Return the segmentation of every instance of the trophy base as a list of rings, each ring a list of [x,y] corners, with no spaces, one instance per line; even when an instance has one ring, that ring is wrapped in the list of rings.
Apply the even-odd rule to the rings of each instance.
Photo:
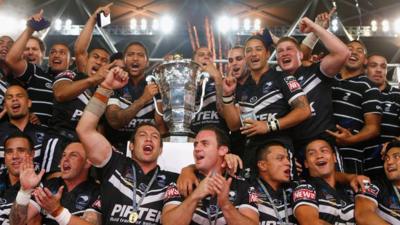
[[[194,138],[189,136],[169,136],[165,138],[163,138],[164,143],[165,142],[180,143],[184,143],[193,142],[194,140]]]

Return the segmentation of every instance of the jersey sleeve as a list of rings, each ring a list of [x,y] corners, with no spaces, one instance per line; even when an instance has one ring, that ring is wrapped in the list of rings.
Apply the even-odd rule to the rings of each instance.
[[[301,96],[305,95],[305,94],[300,84],[296,79],[295,77],[291,75],[285,76],[284,74],[280,74],[282,77],[280,84],[281,82],[281,87],[284,97],[288,102],[290,104],[297,98]]]
[[[355,197],[361,197],[366,198],[373,202],[377,205],[378,205],[378,200],[380,193],[380,188],[376,185],[372,183],[367,187],[366,188],[365,192],[358,192]]]
[[[18,80],[24,83],[24,84],[28,84],[30,81],[33,75],[37,73],[36,71],[39,69],[36,65],[31,63],[27,63],[27,67],[24,73],[16,78]]]
[[[115,90],[113,94],[109,99],[107,105],[107,106],[111,105],[115,105],[121,107],[120,100],[119,100],[121,96],[120,92],[116,91]]]
[[[299,206],[306,205],[316,208],[318,211],[318,205],[317,194],[315,189],[312,185],[307,183],[303,183],[303,184],[298,185],[294,190],[292,194],[292,198],[293,214],[295,214],[295,211]]]
[[[367,113],[372,113],[381,114],[382,112],[381,101],[381,94],[378,88],[376,87],[369,87],[371,88],[366,88],[366,89],[363,94],[362,103],[361,102],[363,112],[364,114]]]
[[[244,208],[250,209],[254,211],[258,214],[258,202],[259,202],[257,193],[255,188],[251,186],[250,188],[247,184],[247,192],[245,189],[244,194],[245,192],[243,200],[238,207],[239,209]]]
[[[183,201],[184,200],[182,196],[180,195],[179,191],[175,182],[173,182],[169,184],[165,192],[164,197],[164,206],[169,205],[180,205]]]
[[[123,155],[119,153],[113,149],[110,158],[103,163],[105,164],[97,166],[99,174],[102,180],[107,180],[113,174],[115,170],[118,166],[123,164],[126,162],[127,158]]]

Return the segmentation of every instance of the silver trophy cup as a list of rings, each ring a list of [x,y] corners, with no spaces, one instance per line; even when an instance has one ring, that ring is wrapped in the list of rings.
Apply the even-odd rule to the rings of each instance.
[[[157,106],[155,98],[153,98],[156,111],[160,116],[162,116],[169,129],[170,136],[167,141],[178,142],[186,142],[191,140],[190,137],[193,137],[193,133],[190,128],[191,121],[202,107],[205,89],[205,86],[209,78],[209,74],[200,71],[200,65],[190,60],[185,60],[175,60],[165,61],[154,70],[152,75],[145,77],[148,83],[153,82],[158,85],[162,100],[163,113],[161,113]],[[203,88],[199,106],[197,110],[195,104],[196,94],[199,87]]]

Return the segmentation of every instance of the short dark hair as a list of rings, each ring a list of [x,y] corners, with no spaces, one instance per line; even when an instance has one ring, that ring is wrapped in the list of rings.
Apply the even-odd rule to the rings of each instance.
[[[368,55],[367,59],[369,60],[370,58],[376,56],[381,57],[385,59],[387,61],[386,57],[381,54],[375,53],[371,53],[373,54]]]
[[[109,51],[106,49],[102,47],[96,47],[92,49],[91,49],[89,53],[90,54],[95,50],[100,50],[105,52],[109,55],[110,55]]]
[[[124,54],[122,52],[118,52],[113,54],[110,56],[110,61],[111,63],[115,61],[116,60],[123,60],[124,58]]]
[[[365,55],[369,54],[368,53],[366,45],[360,40],[353,40],[349,42],[348,41],[347,46],[352,43],[357,43],[361,45],[363,47]]]
[[[283,36],[285,37],[282,37],[278,40],[277,45],[278,45],[283,42],[290,42],[294,44],[295,44],[295,45],[298,50],[302,50],[300,49],[300,45],[298,41],[293,37],[287,36]]]
[[[40,38],[35,36],[32,36],[28,39],[32,39],[36,41],[37,41],[37,42],[42,53],[45,53],[46,49],[46,45]]]
[[[256,151],[257,157],[257,161],[259,161],[264,160],[269,153],[272,146],[279,146],[285,148],[283,149],[287,149],[287,147],[282,142],[278,141],[269,141],[259,146]]]
[[[314,142],[317,141],[323,141],[327,143],[330,148],[332,152],[332,153],[336,153],[335,151],[334,144],[328,139],[320,137],[312,139],[308,142],[307,143],[304,149],[304,154],[306,157],[307,150],[309,145]]]
[[[31,138],[25,133],[21,131],[15,131],[13,132],[7,136],[3,143],[4,148],[6,148],[6,145],[8,141],[14,138],[23,138],[27,140],[29,144],[29,151],[32,152],[33,152],[33,148],[34,144]]]
[[[395,139],[391,141],[390,141],[387,145],[384,152],[383,151],[383,155],[386,155],[389,151],[390,149],[395,148],[400,148],[400,141],[396,139]]]
[[[261,42],[262,42],[262,43],[267,51],[271,51],[269,49],[270,46],[268,46],[264,39],[261,35],[253,35],[249,37],[245,42],[244,48],[245,47],[246,49],[247,44],[252,40],[257,40]]]
[[[207,49],[211,52],[212,51],[208,48],[210,47],[204,46],[200,46],[194,50],[192,56],[192,58],[190,59],[194,60],[196,53],[197,55],[198,50],[202,48],[206,48]]]
[[[160,130],[159,129],[154,123],[148,122],[143,122],[139,123],[137,127],[134,130],[131,137],[130,141],[133,143],[134,143],[135,137],[136,134],[141,127],[148,126],[152,127],[156,129],[160,135],[160,146],[163,147],[163,142]]]
[[[226,146],[229,147],[230,145],[230,140],[226,132],[224,131],[220,128],[214,125],[207,125],[203,127],[198,131],[198,133],[202,131],[212,131],[215,133],[218,146],[218,147],[222,146]]]
[[[125,56],[127,52],[128,48],[134,45],[140,46],[145,50],[145,54],[148,61],[149,59],[149,57],[147,48],[142,42],[136,41],[132,41],[134,42],[130,42],[125,48],[123,54]]]

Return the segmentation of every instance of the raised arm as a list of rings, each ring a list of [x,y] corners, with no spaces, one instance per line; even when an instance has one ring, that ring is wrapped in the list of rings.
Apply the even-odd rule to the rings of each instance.
[[[110,13],[110,8],[113,4],[114,3],[109,3],[109,4],[103,7],[99,7],[89,18],[83,29],[77,39],[75,43],[74,48],[75,55],[77,68],[79,72],[85,72],[88,57],[88,53],[87,51],[91,41],[92,37],[93,31],[96,25],[96,18],[97,14],[103,11],[106,16]]]
[[[378,207],[376,202],[373,201],[366,197],[364,197],[357,195],[355,201],[355,215],[356,223],[359,225],[389,225],[389,223],[384,220],[379,216],[378,216],[376,211]]]
[[[95,87],[102,82],[105,78],[110,68],[116,63],[112,63],[107,65],[102,66],[95,74],[86,78],[76,81],[71,80],[73,79],[62,79],[55,81],[53,85],[53,89],[54,97],[57,102],[63,102],[70,101],[77,97],[87,89],[91,87]],[[73,73],[70,71],[66,71],[59,75],[69,73]]]
[[[158,93],[158,86],[155,84],[148,84],[145,88],[143,93],[141,97],[132,103],[128,108],[124,109],[121,108],[117,105],[110,105],[107,107],[106,114],[106,118],[111,127],[115,129],[119,129],[123,127],[128,124],[145,105]]]
[[[324,57],[321,63],[321,70],[326,76],[333,77],[339,72],[349,55],[350,54],[348,49],[344,43],[334,35],[312,21],[307,18],[303,18],[300,22],[300,30],[305,33],[313,32],[316,36],[320,38],[325,47],[328,49],[329,53],[328,55]]]
[[[128,81],[128,74],[119,67],[115,67],[109,71],[106,78],[97,89],[93,96],[86,107],[82,116],[77,126],[76,130],[81,141],[87,152],[88,158],[94,166],[103,166],[111,156],[112,150],[111,144],[108,141],[102,134],[98,132],[96,128],[99,121],[105,110],[109,98],[112,93],[112,90],[122,88]]]
[[[229,77],[224,78],[222,82],[223,91],[222,95],[222,99],[223,105],[222,103],[223,112],[222,114],[226,122],[228,127],[231,131],[234,131],[239,130],[240,126],[241,128],[240,116],[240,112],[239,107],[235,106],[235,96],[234,96],[237,84],[237,83],[236,79],[232,76],[227,76]]]
[[[23,52],[29,39],[32,35],[34,33],[34,29],[29,26],[28,25],[25,29],[15,42],[9,51],[6,57],[6,62],[9,67],[16,78],[17,77],[22,76],[27,67],[27,62],[23,57]],[[39,21],[43,19],[43,10],[42,10],[37,14],[33,15],[31,19],[35,21]]]

